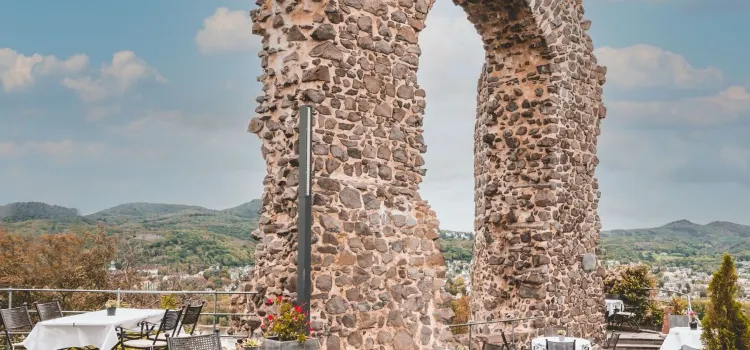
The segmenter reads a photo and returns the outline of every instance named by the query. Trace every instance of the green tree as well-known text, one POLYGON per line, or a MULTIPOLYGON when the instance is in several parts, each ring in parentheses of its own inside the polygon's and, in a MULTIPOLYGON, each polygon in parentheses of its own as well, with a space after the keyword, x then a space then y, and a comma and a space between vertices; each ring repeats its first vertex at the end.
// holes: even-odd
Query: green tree
POLYGON ((641 264, 634 265, 623 265, 607 271, 607 275, 604 281, 604 289, 605 293, 610 294, 620 295, 626 304, 636 308, 637 321, 641 324, 657 326, 663 323, 663 312, 655 298, 655 294, 650 291, 656 287, 657 282, 647 265, 641 264))
POLYGON ((733 259, 730 255, 724 254, 722 263, 718 271, 714 275, 708 287, 708 293, 711 303, 707 308, 703 322, 702 340, 706 350, 745 350, 750 349, 750 320, 742 313, 741 305, 736 299, 739 289, 737 282, 738 278, 733 259))
POLYGON ((459 294, 466 295, 466 286, 464 278, 462 276, 458 276, 454 281, 449 279, 446 283, 445 289, 451 294, 455 296, 459 294))

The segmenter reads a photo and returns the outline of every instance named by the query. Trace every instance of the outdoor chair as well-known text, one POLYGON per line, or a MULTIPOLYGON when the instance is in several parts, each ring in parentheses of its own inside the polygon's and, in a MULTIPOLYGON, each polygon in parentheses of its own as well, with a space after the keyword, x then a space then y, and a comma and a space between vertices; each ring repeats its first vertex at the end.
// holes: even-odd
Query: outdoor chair
POLYGON ((614 315, 612 317, 612 322, 618 329, 622 329, 622 325, 627 325, 631 327, 635 332, 639 332, 640 330, 637 320, 637 315, 635 312, 627 311, 625 310, 634 310, 636 307, 630 307, 626 305, 623 310, 615 309, 614 315))
POLYGON ((38 316, 40 321, 44 321, 58 318, 63 317, 62 309, 58 300, 53 300, 55 301, 41 303, 35 302, 34 305, 37 311, 38 316))
POLYGON ((175 334, 178 337, 185 328, 185 326, 189 326, 190 328, 188 335, 192 336, 194 333, 198 323, 202 309, 205 305, 206 301, 201 301, 200 305, 194 306, 188 305, 185 309, 180 325, 175 334))
POLYGON ((11 349, 9 350, 22 349, 26 348, 20 343, 13 343, 13 336, 24 336, 28 334, 33 325, 29 313, 28 309, 25 305, 20 307, 5 309, 0 309, 0 321, 4 326, 5 341, 11 349))
MULTIPOLYGON (((154 336, 148 338, 134 339, 127 334, 128 330, 121 327, 117 327, 117 332, 120 337, 120 343, 123 349, 167 349, 167 341, 159 339, 159 334, 162 333, 169 335, 170 330, 173 334, 176 329, 183 311, 183 309, 177 310, 166 310, 164 316, 160 322, 154 336)), ((146 336, 152 334, 156 325, 149 322, 141 322, 142 336, 146 336)))
POLYGON ((617 344, 619 340, 620 336, 620 333, 612 333, 608 340, 606 342, 604 348, 609 349, 616 350, 617 344))
POLYGON ((201 335, 180 337, 167 337, 168 350, 222 350, 219 333, 218 330, 213 333, 205 335, 201 335))
POLYGON ((571 342, 561 342, 549 340, 547 340, 546 343, 546 349, 549 350, 575 350, 575 339, 571 342))
POLYGON ((550 327, 545 327, 544 336, 547 337, 554 337, 558 336, 558 331, 561 330, 565 331, 566 336, 569 336, 567 326, 548 326, 550 327))
POLYGON ((174 337, 178 331, 178 327, 180 323, 180 319, 185 310, 184 306, 183 308, 175 310, 167 310, 163 319, 160 325, 152 324, 154 323, 144 322, 146 329, 145 335, 147 339, 165 341, 167 336, 174 337), (156 326, 160 326, 160 330, 153 332, 156 326))

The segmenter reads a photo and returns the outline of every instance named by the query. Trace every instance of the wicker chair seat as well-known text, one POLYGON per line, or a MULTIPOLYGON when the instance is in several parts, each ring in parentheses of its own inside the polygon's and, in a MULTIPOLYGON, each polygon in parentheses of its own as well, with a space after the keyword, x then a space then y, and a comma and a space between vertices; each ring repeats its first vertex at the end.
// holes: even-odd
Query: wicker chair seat
POLYGON ((164 341, 157 340, 156 342, 152 340, 148 339, 133 339, 131 340, 127 340, 122 343, 123 349, 149 349, 166 348, 168 344, 164 341))

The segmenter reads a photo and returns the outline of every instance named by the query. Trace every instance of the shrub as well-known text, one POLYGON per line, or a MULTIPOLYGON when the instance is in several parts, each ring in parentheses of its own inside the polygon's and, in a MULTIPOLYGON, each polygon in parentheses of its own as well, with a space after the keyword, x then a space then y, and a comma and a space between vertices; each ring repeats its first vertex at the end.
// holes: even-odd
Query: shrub
POLYGON ((672 310, 672 314, 677 315, 685 315, 687 310, 687 300, 682 298, 678 296, 673 296, 670 301, 670 305, 672 310))
POLYGON ((446 291, 455 296, 457 296, 460 292, 462 295, 466 295, 466 286, 464 278, 462 276, 458 276, 455 280, 447 279, 445 287, 446 291))
POLYGON ((306 330, 312 331, 312 328, 308 328, 310 324, 306 319, 308 316, 301 307, 283 299, 280 295, 275 300, 271 299, 267 299, 266 304, 269 306, 273 305, 277 308, 275 313, 269 313, 264 324, 260 327, 267 329, 266 336, 273 336, 278 337, 280 341, 285 341, 296 340, 301 343, 307 340, 306 330))
POLYGON ((172 294, 166 294, 160 296, 160 308, 163 309, 177 309, 179 305, 178 297, 172 294))
MULTIPOLYGON (((451 307, 455 315, 452 320, 452 324, 463 324, 469 322, 469 300, 468 296, 464 296, 451 301, 451 307)), ((464 326, 462 327, 455 327, 451 328, 454 334, 463 334, 468 333, 468 326, 464 326)))
POLYGON ((641 264, 624 265, 608 271, 604 283, 605 294, 617 294, 621 296, 626 304, 635 308, 639 323, 644 325, 657 326, 661 325, 663 321, 663 311, 659 306, 654 293, 648 290, 656 288, 657 283, 655 278, 649 270, 648 266, 641 264))
POLYGON ((708 287, 708 294, 711 302, 706 308, 706 312, 703 322, 703 330, 701 338, 706 350, 745 350, 750 349, 750 320, 742 311, 742 305, 735 299, 738 295, 739 289, 737 282, 738 277, 732 256, 724 254, 722 263, 718 271, 713 275, 708 287))

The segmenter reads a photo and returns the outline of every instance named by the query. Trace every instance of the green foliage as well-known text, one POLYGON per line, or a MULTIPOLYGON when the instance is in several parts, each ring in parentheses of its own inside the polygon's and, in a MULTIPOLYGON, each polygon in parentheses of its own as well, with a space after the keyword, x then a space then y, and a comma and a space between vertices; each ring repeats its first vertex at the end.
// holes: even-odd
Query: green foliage
POLYGON ((446 291, 455 296, 459 294, 466 295, 466 284, 464 279, 462 276, 458 276, 455 280, 449 279, 446 282, 445 287, 446 291))
POLYGON ((173 310, 178 308, 179 306, 179 301, 177 296, 173 294, 166 294, 160 296, 160 309, 169 309, 173 310))
POLYGON ((70 221, 78 218, 78 210, 64 207, 37 202, 19 202, 10 204, 4 206, 0 206, 0 219, 10 222, 15 222, 28 220, 45 219, 70 221))
POLYGON ((663 313, 652 293, 647 289, 652 289, 656 287, 656 280, 646 265, 642 264, 635 265, 624 265, 608 271, 604 284, 605 293, 610 294, 616 294, 620 295, 628 306, 635 307, 639 324, 657 326, 663 323, 663 313))
MULTIPOLYGON (((303 312, 305 311, 299 306, 295 305, 292 302, 285 300, 280 296, 275 299, 268 299, 266 302, 268 306, 272 305, 276 309, 276 313, 269 313, 266 319, 265 327, 267 337, 277 337, 281 341, 287 341, 296 340, 301 343, 306 341, 307 338, 306 331, 311 323, 305 319, 309 316, 303 312)), ((312 327, 308 329, 312 332, 312 327)))
POLYGON ((737 282, 738 277, 735 267, 733 258, 729 254, 724 254, 721 266, 715 274, 709 284, 708 293, 711 303, 707 306, 705 316, 702 321, 703 331, 701 336, 705 350, 745 350, 750 349, 750 320, 742 311, 741 304, 736 300, 739 290, 737 282))
POLYGON ((188 264, 201 265, 207 262, 224 266, 236 266, 252 263, 252 255, 250 249, 235 249, 238 247, 232 247, 230 240, 213 235, 190 232, 175 232, 165 234, 164 239, 151 243, 145 247, 145 254, 153 258, 150 262, 162 265, 188 264))
POLYGON ((672 310, 672 314, 675 315, 685 315, 687 310, 687 300, 681 297, 677 296, 673 296, 670 301, 670 306, 672 310))
POLYGON ((23 235, 36 236, 44 233, 83 232, 101 228, 108 234, 120 237, 122 242, 115 258, 118 262, 127 254, 147 262, 184 270, 189 267, 195 270, 218 264, 225 266, 241 266, 253 263, 255 242, 249 235, 257 226, 259 202, 257 200, 234 208, 218 211, 195 206, 141 203, 125 204, 86 216, 77 216, 77 210, 47 205, 42 203, 33 204, 15 203, 0 207, 0 217, 6 216, 6 220, 0 223, 0 228, 23 235), (35 219, 10 221, 7 217, 13 208, 37 208, 41 208, 35 211, 27 209, 37 214, 22 217, 35 219), (60 208, 60 212, 73 215, 72 220, 64 215, 60 217, 49 214, 54 212, 60 208), (185 246, 174 245, 185 242, 185 246), (169 249, 161 249, 167 244, 169 249), (125 246, 131 251, 126 253, 125 246))
POLYGON ((686 220, 680 220, 660 227, 647 229, 615 230, 601 233, 601 247, 603 251, 602 260, 617 260, 623 262, 645 262, 651 265, 660 265, 678 267, 688 267, 698 272, 712 273, 721 264, 721 257, 724 252, 728 252, 743 260, 750 260, 750 226, 741 225, 727 222, 714 222, 704 225, 695 224, 686 220))

